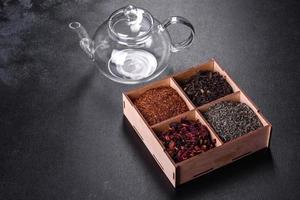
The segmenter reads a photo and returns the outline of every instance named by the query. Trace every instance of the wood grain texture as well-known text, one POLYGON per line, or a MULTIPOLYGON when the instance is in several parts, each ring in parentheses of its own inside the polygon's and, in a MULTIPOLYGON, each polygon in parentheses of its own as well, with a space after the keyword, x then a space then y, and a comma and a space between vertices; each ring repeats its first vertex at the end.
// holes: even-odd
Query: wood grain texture
POLYGON ((174 187, 176 183, 175 178, 175 173, 176 173, 174 164, 170 158, 168 156, 165 151, 163 146, 159 141, 157 137, 153 133, 151 129, 138 111, 127 96, 123 93, 124 111, 123 109, 124 114, 128 120, 134 128, 136 132, 152 155, 171 183, 174 187))
POLYGON ((261 149, 269 147, 272 127, 270 123, 261 113, 259 109, 254 103, 226 72, 220 66, 214 59, 210 59, 207 63, 201 64, 163 79, 123 94, 124 107, 123 109, 124 113, 145 145, 151 153, 153 157, 164 172, 174 187, 187 182, 228 164, 251 154, 261 149), (217 142, 216 147, 205 152, 197 155, 179 163, 175 163, 168 154, 156 135, 157 132, 166 130, 171 122, 179 121, 184 117, 193 120, 197 119, 208 128, 211 135, 217 142), (247 104, 255 113, 263 124, 263 127, 232 140, 225 143, 221 140, 209 123, 205 119, 202 114, 212 106, 223 101, 234 101, 247 104), (143 117, 132 102, 136 98, 144 92, 150 89, 161 86, 169 86, 176 90, 186 103, 190 111, 181 114, 153 125, 150 127, 143 117), (192 76, 201 71, 215 71, 220 73, 232 87, 234 92, 230 94, 196 108, 188 98, 178 83, 183 80, 192 76))

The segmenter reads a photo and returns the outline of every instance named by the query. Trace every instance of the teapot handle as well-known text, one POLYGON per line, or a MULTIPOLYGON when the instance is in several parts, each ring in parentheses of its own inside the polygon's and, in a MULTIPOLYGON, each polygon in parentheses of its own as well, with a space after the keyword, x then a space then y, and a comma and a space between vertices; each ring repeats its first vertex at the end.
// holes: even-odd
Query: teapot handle
POLYGON ((172 16, 165 20, 162 24, 162 28, 165 29, 169 26, 173 24, 182 24, 186 26, 190 29, 190 33, 189 37, 184 40, 180 42, 176 43, 170 42, 172 43, 171 50, 173 52, 177 52, 190 46, 191 45, 194 38, 195 31, 193 25, 186 19, 182 17, 178 16, 172 16))

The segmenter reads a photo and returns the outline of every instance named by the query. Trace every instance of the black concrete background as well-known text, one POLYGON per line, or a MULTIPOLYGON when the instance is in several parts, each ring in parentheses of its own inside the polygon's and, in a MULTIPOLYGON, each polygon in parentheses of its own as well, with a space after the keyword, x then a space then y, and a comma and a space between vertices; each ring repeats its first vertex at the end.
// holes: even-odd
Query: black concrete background
POLYGON ((163 76, 205 61, 212 57, 216 58, 257 104, 273 125, 273 134, 270 151, 262 151, 173 190, 170 184, 145 148, 136 136, 122 115, 121 92, 136 87, 118 84, 104 78, 79 48, 77 36, 68 29, 68 22, 75 20, 81 21, 92 35, 98 25, 101 24, 111 12, 129 3, 129 1, 116 1, 76 0, 72 1, 52 0, 1 0, 0 5, 0 179, 0 200, 37 199, 186 199, 300 199, 300 193, 300 131, 299 119, 300 55, 300 28, 299 1, 256 0, 244 1, 239 0, 183 1, 175 0, 135 1, 131 2, 152 12, 155 17, 161 21, 171 15, 185 16, 194 24, 196 31, 196 39, 190 49, 173 55, 170 61, 170 68, 163 76))

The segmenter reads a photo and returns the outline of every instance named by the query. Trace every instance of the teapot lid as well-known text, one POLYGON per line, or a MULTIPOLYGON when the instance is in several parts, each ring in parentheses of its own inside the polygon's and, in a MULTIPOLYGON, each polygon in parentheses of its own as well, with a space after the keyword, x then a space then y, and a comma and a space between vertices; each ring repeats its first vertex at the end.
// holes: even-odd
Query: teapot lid
POLYGON ((113 36, 120 40, 128 40, 126 41, 135 40, 140 40, 146 37, 151 30, 153 25, 153 18, 149 12, 143 9, 139 8, 136 7, 132 5, 128 5, 128 6, 122 8, 116 11, 110 16, 109 21, 109 29, 113 36))

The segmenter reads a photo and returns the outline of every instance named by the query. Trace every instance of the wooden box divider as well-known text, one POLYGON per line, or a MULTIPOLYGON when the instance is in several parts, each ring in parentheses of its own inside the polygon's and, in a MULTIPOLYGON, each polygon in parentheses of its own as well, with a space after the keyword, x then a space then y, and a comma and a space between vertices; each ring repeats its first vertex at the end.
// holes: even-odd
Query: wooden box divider
POLYGON ((223 101, 239 101, 240 91, 236 92, 235 92, 220 98, 203 105, 196 108, 200 111, 203 112, 204 112, 208 110, 208 108, 214 105, 223 101))
POLYGON ((212 139, 216 139, 216 146, 219 146, 223 144, 223 143, 216 133, 215 133, 211 127, 208 127, 208 125, 206 121, 202 115, 201 114, 201 113, 196 110, 194 110, 186 112, 174 117, 164 121, 151 127, 154 132, 156 134, 160 132, 165 131, 169 128, 169 124, 173 122, 178 122, 183 118, 185 118, 189 120, 199 120, 199 122, 207 127, 209 131, 212 138, 212 139))
POLYGON ((143 86, 125 93, 123 93, 123 112, 135 130, 138 135, 171 183, 175 187, 212 171, 223 166, 255 152, 263 148, 269 147, 272 127, 269 121, 263 115, 256 105, 253 102, 228 74, 214 59, 210 59, 207 63, 201 64, 161 80, 143 86), (171 122, 180 121, 181 118, 193 119, 197 119, 208 128, 212 138, 216 140, 216 147, 205 152, 192 157, 176 164, 166 151, 166 149, 162 143, 157 137, 157 133, 166 130, 171 122), (234 139, 224 143, 204 117, 202 113, 206 111, 212 106, 223 101, 235 101, 245 103, 253 110, 263 124, 263 127, 234 139), (134 104, 135 99, 147 90, 164 86, 168 86, 175 89, 188 106, 189 111, 150 126, 141 114, 134 104), (201 71, 215 71, 220 73, 233 88, 233 93, 220 98, 198 107, 193 104, 180 86, 181 81, 194 75, 201 71))
POLYGON ((192 110, 196 108, 194 104, 191 101, 186 95, 184 91, 180 88, 182 87, 179 87, 175 80, 172 77, 168 79, 170 79, 170 87, 171 87, 177 91, 177 92, 180 96, 185 102, 189 109, 190 110, 192 110))

